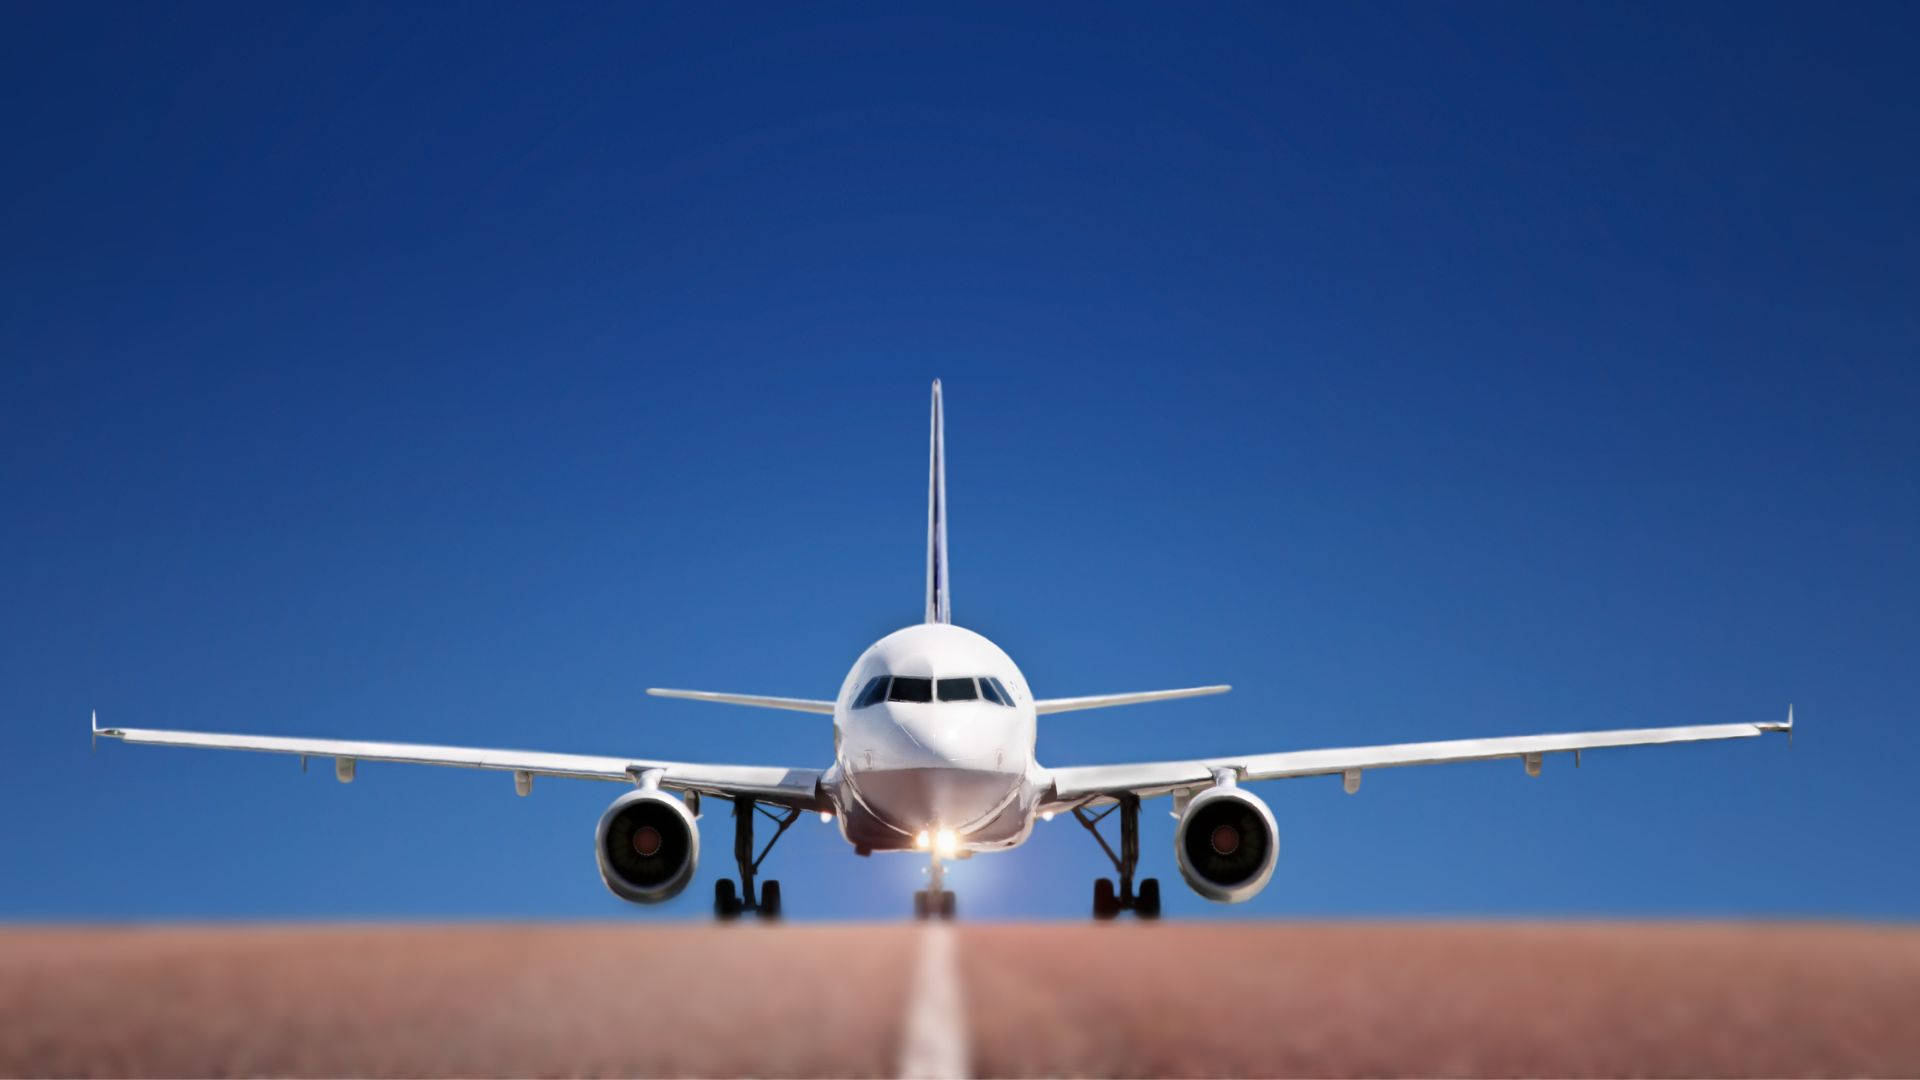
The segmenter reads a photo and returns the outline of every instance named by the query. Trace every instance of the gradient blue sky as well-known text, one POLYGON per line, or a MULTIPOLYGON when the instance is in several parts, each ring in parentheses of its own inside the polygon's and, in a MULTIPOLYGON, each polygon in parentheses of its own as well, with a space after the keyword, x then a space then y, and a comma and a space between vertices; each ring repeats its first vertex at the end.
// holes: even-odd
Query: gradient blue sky
MULTIPOLYGON (((9 110, 0 256, 0 716, 9 767, 0 789, 0 917, 704 917, 717 857, 676 906, 628 909, 599 885, 588 835, 613 786, 548 780, 522 801, 506 776, 370 764, 350 788, 281 758, 86 744, 86 710, 118 723, 824 766, 830 729, 818 718, 644 699, 648 684, 827 697, 866 642, 920 616, 927 383, 947 381, 956 618, 1003 644, 1045 696, 1232 681, 1230 697, 1047 719, 1042 761, 1072 763, 1552 730, 1776 719, 1797 702, 1800 738, 1595 754, 1530 781, 1511 763, 1374 773, 1354 799, 1330 779, 1263 785, 1284 830, 1280 872, 1256 902, 1224 910, 1170 887, 1173 915, 1758 914, 1912 918, 1920 909, 1915 752, 1920 749, 1920 213, 1914 7, 1519 5, 1272 9, 981 8, 957 17, 812 5, 756 10, 489 7, 460 14, 217 5, 6 8, 0 86, 9 110)), ((971 860, 953 874, 969 916, 1080 916, 1103 860, 1076 825, 1056 820, 1017 853, 971 860)), ((795 917, 904 914, 918 860, 853 857, 830 827, 805 821, 769 860, 795 917)), ((1176 879, 1164 801, 1145 815, 1146 872, 1176 879)), ((725 815, 707 818, 710 854, 726 850, 725 815)))

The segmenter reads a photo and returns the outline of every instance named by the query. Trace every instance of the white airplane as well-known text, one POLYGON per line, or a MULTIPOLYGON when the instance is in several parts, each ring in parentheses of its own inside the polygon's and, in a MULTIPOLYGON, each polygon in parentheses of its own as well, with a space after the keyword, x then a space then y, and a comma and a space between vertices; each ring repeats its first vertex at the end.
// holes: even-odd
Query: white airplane
POLYGON ((1162 908, 1158 879, 1133 880, 1139 863, 1138 816, 1142 799, 1171 794, 1177 824, 1173 854, 1185 882, 1208 900, 1239 903, 1261 891, 1273 873, 1278 852, 1278 828, 1267 804, 1241 786, 1251 781, 1341 775, 1346 793, 1356 793, 1365 770, 1516 757, 1537 777, 1545 754, 1601 748, 1741 738, 1793 729, 1791 705, 1784 722, 1718 724, 1275 752, 1190 760, 1049 768, 1034 759, 1038 715, 1225 693, 1227 685, 1065 698, 1036 698, 1018 665, 986 637, 951 622, 941 386, 932 389, 925 618, 870 645, 854 663, 832 700, 654 688, 650 695, 813 713, 833 717, 833 762, 826 768, 688 764, 624 757, 358 741, 98 727, 93 734, 144 744, 286 753, 334 759, 337 779, 350 783, 358 761, 402 762, 510 771, 523 797, 537 775, 606 780, 632 785, 600 816, 594 841, 605 886, 622 899, 651 904, 674 898, 690 883, 699 855, 698 820, 702 797, 731 800, 738 879, 717 880, 713 906, 722 919, 749 911, 776 918, 782 907, 778 881, 755 885, 757 870, 778 839, 803 812, 834 819, 856 853, 919 851, 929 857, 929 887, 914 894, 916 917, 953 918, 955 894, 943 888, 942 861, 1020 846, 1038 820, 1068 810, 1091 832, 1114 866, 1117 877, 1094 882, 1093 915, 1108 920, 1124 909, 1154 919, 1162 908), (762 814, 776 825, 774 836, 756 853, 753 823, 762 814), (1120 817, 1117 853, 1097 825, 1117 809, 1120 817))

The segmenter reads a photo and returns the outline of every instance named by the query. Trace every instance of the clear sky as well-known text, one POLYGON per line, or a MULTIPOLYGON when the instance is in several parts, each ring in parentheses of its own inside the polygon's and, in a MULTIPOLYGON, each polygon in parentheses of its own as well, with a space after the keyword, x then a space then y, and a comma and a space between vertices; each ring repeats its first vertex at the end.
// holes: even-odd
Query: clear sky
MULTIPOLYGON (((707 817, 708 860, 675 906, 629 909, 598 883, 588 837, 614 786, 546 780, 520 800, 506 775, 367 764, 351 787, 285 758, 87 744, 87 710, 111 724, 472 744, 824 767, 831 741, 823 718, 646 699, 649 684, 828 697, 867 642, 921 616, 927 384, 946 382, 956 619, 1007 647, 1044 697, 1231 681, 1229 697, 1043 719, 1042 762, 1066 764, 1558 730, 1777 719, 1797 704, 1798 745, 1780 739, 1551 759, 1538 781, 1513 762, 1377 772, 1352 799, 1331 779, 1263 784, 1284 835, 1279 872, 1256 902, 1216 909, 1176 886, 1166 802, 1148 803, 1143 847, 1175 916, 1742 914, 1911 918, 1920 913, 1920 736, 1920 85, 1913 6, 1336 5, 1332 10, 1004 7, 946 16, 811 5, 745 10, 502 6, 449 15, 250 6, 10 6, 0 18, 0 89, 9 119, 0 182, 0 719, 1 917, 703 917, 729 841, 724 809, 707 817)), ((952 876, 969 916, 1081 916, 1104 860, 1065 818, 1015 852, 966 862, 952 876)), ((903 915, 919 860, 854 857, 831 827, 803 821, 768 861, 795 918, 903 915)))

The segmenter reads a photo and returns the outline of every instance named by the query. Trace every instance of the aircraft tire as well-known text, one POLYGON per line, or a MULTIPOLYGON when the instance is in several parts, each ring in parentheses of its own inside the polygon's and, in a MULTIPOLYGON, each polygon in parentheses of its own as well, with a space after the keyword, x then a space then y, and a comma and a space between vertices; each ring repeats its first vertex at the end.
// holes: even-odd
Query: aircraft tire
POLYGON ((715 891, 714 910, 717 917, 723 920, 730 920, 735 918, 742 912, 734 881, 728 877, 715 881, 715 891))
POLYGON ((957 902, 955 893, 950 890, 940 892, 938 903, 939 916, 942 920, 951 921, 955 918, 957 902))
POLYGON ((1135 904, 1135 911, 1139 918, 1150 920, 1158 919, 1161 913, 1161 902, 1160 885, 1157 878, 1145 878, 1140 885, 1135 904))
POLYGON ((1120 908, 1112 879, 1098 878, 1094 884, 1093 917, 1099 920, 1111 920, 1118 915, 1120 908))
POLYGON ((776 880, 769 880, 762 885, 760 892, 760 901, 757 914, 763 920, 778 920, 782 914, 782 897, 780 883, 776 880))

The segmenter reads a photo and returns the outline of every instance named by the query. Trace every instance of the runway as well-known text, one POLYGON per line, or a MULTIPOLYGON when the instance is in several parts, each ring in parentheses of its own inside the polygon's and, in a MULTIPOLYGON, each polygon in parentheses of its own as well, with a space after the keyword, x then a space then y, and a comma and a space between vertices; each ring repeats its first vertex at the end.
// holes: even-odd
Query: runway
POLYGON ((0 943, 0 1074, 17 1075, 972 1075, 1912 1076, 1920 1067, 1920 928, 1781 924, 1316 924, 736 925, 635 923, 616 925, 309 926, 5 929, 0 943))

